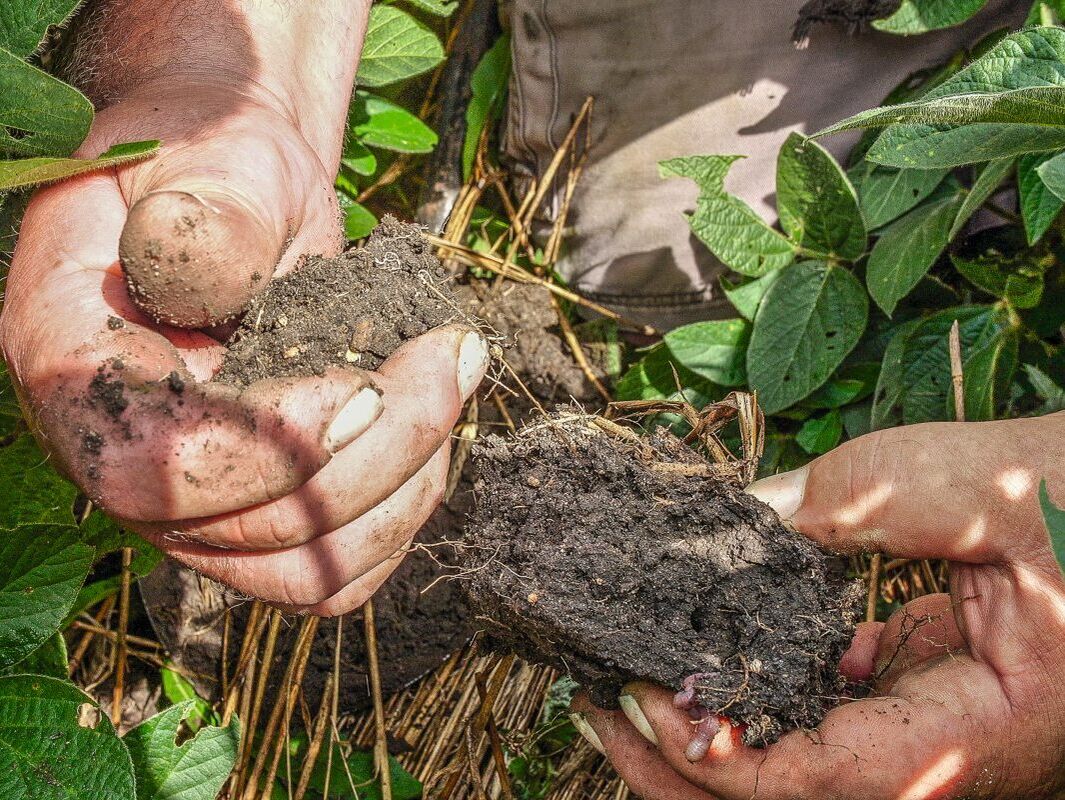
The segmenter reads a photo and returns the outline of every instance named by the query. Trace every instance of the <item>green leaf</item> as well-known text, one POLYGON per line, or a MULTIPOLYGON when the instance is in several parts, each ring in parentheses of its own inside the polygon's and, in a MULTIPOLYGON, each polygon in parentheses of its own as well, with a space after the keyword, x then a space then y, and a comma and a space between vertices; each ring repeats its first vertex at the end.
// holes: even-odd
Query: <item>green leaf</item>
POLYGON ((436 67, 445 57, 444 49, 437 37, 428 27, 407 13, 392 6, 376 4, 372 7, 357 76, 357 83, 370 87, 380 87, 413 77, 436 67))
POLYGON ((817 409, 828 409, 839 408, 862 400, 873 392, 880 373, 880 363, 858 362, 841 367, 834 376, 821 387, 806 398, 801 404, 804 408, 817 409))
POLYGON ((733 284, 725 276, 721 276, 720 280, 722 288, 727 297, 743 318, 749 321, 753 321, 764 296, 782 272, 781 268, 770 272, 760 277, 733 284))
POLYGON ((745 320, 733 319, 697 322, 672 330, 663 337, 664 344, 676 362, 691 372, 719 386, 728 387, 741 386, 745 381, 745 358, 752 325, 745 320))
MULTIPOLYGON (((1005 397, 1017 367, 1019 337, 1016 328, 1003 328, 971 353, 963 350, 964 400, 967 421, 988 421, 996 418, 997 407, 1005 397)), ((954 418, 953 386, 947 398, 946 416, 949 420, 954 418)))
POLYGON ((94 549, 80 540, 79 530, 73 526, 49 524, 31 524, 4 533, 0 537, 0 667, 12 664, 26 657, 56 631, 72 606, 92 564, 94 549))
POLYGON ((6 161, 0 161, 0 190, 31 186, 58 181, 84 173, 118 166, 154 155, 158 150, 160 142, 155 140, 116 145, 95 159, 84 159, 43 157, 6 161))
POLYGON ((1024 235, 1017 226, 1004 226, 999 228, 984 229, 967 238, 961 247, 955 249, 951 254, 951 260, 958 272, 978 288, 994 296, 1008 300, 1015 308, 1026 309, 1039 305, 1044 293, 1044 273, 1055 264, 1055 256, 1044 247, 1033 249, 1026 246, 1024 235))
POLYGON ((484 55, 471 76, 471 96, 465 114, 466 126, 462 159, 464 179, 468 179, 472 171, 477 149, 483 132, 490 121, 498 119, 503 107, 511 71, 510 34, 503 34, 484 55))
POLYGON ((644 356, 619 379, 614 390, 618 400, 644 400, 679 399, 683 396, 694 406, 701 407, 719 390, 704 378, 687 370, 683 366, 663 342, 647 350, 644 356), (683 389, 683 395, 677 389, 683 389))
POLYGON ((1024 23, 1025 27, 1040 25, 1045 26, 1060 25, 1065 16, 1065 2, 1061 0, 1035 0, 1024 23))
POLYGON ((70 800, 75 797, 96 800, 136 800, 133 767, 128 751, 116 734, 111 723, 90 697, 68 682, 37 675, 18 675, 0 678, 0 796, 14 800, 70 800), (91 708, 97 718, 94 725, 78 723, 84 708, 91 708))
POLYGON ((1042 162, 1036 171, 1040 178, 1048 189, 1060 200, 1065 201, 1065 157, 1065 153, 1060 153, 1042 162))
POLYGON ((135 768, 137 783, 137 800, 214 800, 235 765, 240 737, 240 724, 235 715, 227 727, 203 727, 191 738, 178 745, 177 739, 182 721, 192 712, 195 704, 192 700, 179 703, 146 720, 129 731, 124 738, 135 768))
POLYGON ((82 0, 6 0, 0 8, 0 47, 21 58, 26 58, 36 51, 50 26, 59 25, 66 21, 80 4, 82 0))
POLYGON ((357 175, 366 176, 372 175, 376 172, 378 163, 375 155, 363 143, 353 136, 349 135, 346 139, 343 155, 341 161, 342 166, 348 168, 357 175))
POLYGON ((912 35, 962 24, 981 10, 986 4, 988 0, 903 0, 898 9, 890 16, 885 19, 873 21, 872 26, 877 30, 900 35, 912 35))
POLYGON ((852 261, 858 259, 864 252, 867 240, 866 230, 854 189, 835 159, 817 143, 797 133, 792 133, 780 148, 777 165, 777 206, 782 228, 804 250, 828 257, 836 257, 852 261))
POLYGON ((75 89, 22 60, 6 50, 0 48, 0 157, 4 154, 32 156, 69 156, 82 143, 93 120, 93 108, 87 98, 75 89), (18 131, 17 137, 10 131, 18 131))
POLYGON ((1016 162, 1012 157, 989 162, 981 169, 971 188, 966 195, 948 234, 948 240, 953 240, 969 220, 998 189, 1010 174, 1016 162))
POLYGON ((896 422, 895 412, 901 401, 905 389, 903 359, 909 338, 920 323, 919 319, 904 323, 896 328, 885 350, 877 383, 873 396, 873 401, 870 414, 870 426, 873 431, 893 426, 896 422))
POLYGON ((963 354, 966 361, 990 343, 1006 329, 1012 327, 1008 317, 1001 309, 987 306, 969 306, 942 310, 922 320, 907 339, 902 361, 902 377, 903 389, 900 400, 903 423, 908 424, 948 419, 948 404, 951 388, 951 371, 948 344, 950 327, 956 318, 959 322, 959 331, 963 354))
POLYGON ((458 0, 401 0, 412 6, 433 15, 441 17, 448 17, 455 11, 458 6, 458 0))
POLYGON ((1044 163, 1053 158, 1055 154, 1029 154, 1020 158, 1018 165, 1018 189, 1020 206, 1028 243, 1032 246, 1039 241, 1056 219, 1065 203, 1047 187, 1037 171, 1044 163))
POLYGON ((349 112, 350 135, 354 135, 362 144, 403 153, 427 153, 432 151, 438 140, 437 134, 415 115, 404 108, 380 96, 359 89, 353 99, 349 112))
POLYGON ((1044 372, 1034 365, 1024 364, 1024 370, 1036 393, 1044 402, 1043 407, 1039 410, 1039 414, 1047 414, 1065 410, 1065 389, 1059 385, 1044 372))
POLYGON ((0 449, 0 529, 11 529, 23 524, 38 523, 74 524, 73 504, 78 492, 75 486, 58 475, 48 462, 48 458, 40 449, 31 435, 23 434, 8 446, 0 449))
POLYGON ((813 455, 823 454, 834 448, 840 441, 843 431, 842 418, 839 409, 833 409, 821 417, 808 420, 803 424, 796 436, 796 442, 804 451, 813 455))
POLYGON ((862 211, 870 230, 875 230, 893 221, 927 198, 939 185, 947 174, 947 170, 898 169, 866 163, 867 171, 862 178, 858 188, 862 211))
MULTIPOLYGON (((334 754, 329 784, 330 795, 352 800, 381 800, 382 795, 379 783, 375 776, 373 752, 356 750, 347 758, 347 772, 341 758, 334 754), (350 789, 353 781, 357 789, 357 795, 350 789)), ((390 773, 393 800, 416 800, 422 796, 422 785, 400 765, 394 757, 389 756, 390 773)), ((325 750, 324 747, 311 776, 310 787, 321 793, 325 785, 326 765, 325 750)))
POLYGON ((759 400, 765 413, 770 414, 780 411, 801 400, 823 384, 857 343, 866 326, 868 315, 868 297, 857 280, 848 270, 809 260, 786 270, 768 292, 758 311, 747 355, 748 382, 759 394, 759 400))
POLYGON ((1061 568, 1065 572, 1065 510, 1056 506, 1050 498, 1045 479, 1040 483, 1040 504, 1044 521, 1048 531, 1053 551, 1061 568))
POLYGON ((377 219, 365 206, 341 196, 340 204, 345 216, 345 234, 348 240, 362 239, 369 235, 378 223, 377 219))
POLYGON ((718 259, 741 274, 757 277, 790 264, 794 259, 796 246, 768 225, 741 199, 724 191, 723 181, 731 166, 740 156, 727 155, 677 158, 659 163, 661 177, 686 177, 695 181, 702 192, 697 204, 695 213, 688 218, 693 231, 718 259))
POLYGON ((2 670, 3 675, 26 674, 43 675, 63 680, 67 679, 68 673, 68 656, 66 642, 61 632, 57 631, 35 650, 24 659, 2 670))
POLYGON ((164 558, 163 553, 151 543, 137 534, 124 528, 97 509, 93 510, 80 526, 82 539, 96 548, 95 560, 98 560, 108 554, 127 547, 131 548, 135 551, 130 565, 131 571, 135 577, 142 577, 152 571, 164 558))
POLYGON ((914 288, 947 246, 951 228, 964 202, 964 196, 955 183, 952 191, 948 188, 932 199, 912 210, 885 229, 874 246, 867 263, 866 280, 870 294, 880 308, 890 316, 900 300, 914 288))

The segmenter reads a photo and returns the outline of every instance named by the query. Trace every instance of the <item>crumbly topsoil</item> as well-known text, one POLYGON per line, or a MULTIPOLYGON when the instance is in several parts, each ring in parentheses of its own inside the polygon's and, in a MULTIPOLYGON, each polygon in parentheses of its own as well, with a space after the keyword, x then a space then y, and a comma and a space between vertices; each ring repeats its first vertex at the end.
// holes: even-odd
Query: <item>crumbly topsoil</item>
POLYGON ((240 325, 227 343, 228 350, 216 380, 242 386, 262 378, 320 375, 329 367, 352 366, 374 370, 403 343, 443 324, 464 318, 451 289, 449 275, 416 228, 386 215, 363 248, 351 250, 334 259, 312 257, 291 274, 273 281, 250 305, 240 325))
POLYGON ((582 416, 564 413, 510 438, 488 437, 475 451, 477 509, 465 539, 463 584, 481 625, 499 646, 571 673, 599 705, 613 707, 623 683, 642 679, 681 690, 687 677, 700 706, 745 725, 744 740, 751 745, 772 742, 788 729, 815 727, 843 687, 836 667, 852 636, 860 599, 860 585, 845 578, 842 562, 784 526, 771 509, 730 482, 717 477, 708 461, 662 429, 638 445, 609 436, 582 416))

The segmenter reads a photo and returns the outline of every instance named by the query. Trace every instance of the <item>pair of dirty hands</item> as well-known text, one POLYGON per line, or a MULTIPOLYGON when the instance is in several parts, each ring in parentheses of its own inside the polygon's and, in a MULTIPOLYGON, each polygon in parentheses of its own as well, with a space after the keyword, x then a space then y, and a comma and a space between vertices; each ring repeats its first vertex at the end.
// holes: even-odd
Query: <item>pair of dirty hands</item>
MULTIPOLYGON (((245 390, 202 382, 218 367, 224 349, 216 333, 157 325, 130 302, 119 265, 119 248, 169 247, 184 215, 199 214, 201 231, 185 245, 191 269, 186 306, 236 310, 245 302, 254 274, 277 275, 294 268, 302 253, 336 253, 342 242, 331 178, 339 159, 341 125, 317 141, 267 95, 237 97, 209 82, 136 89, 101 113, 81 154, 95 155, 118 141, 156 137, 166 142, 161 155, 145 162, 78 178, 38 191, 25 215, 0 321, 3 350, 23 406, 51 459, 99 505, 185 564, 242 592, 291 608, 328 616, 361 605, 397 565, 405 547, 438 503, 444 488, 452 425, 482 377, 488 358, 483 338, 468 328, 447 325, 405 345, 373 374, 339 369, 318 378, 261 381, 245 390), (168 376, 175 371, 185 382, 179 393, 168 376)), ((879 432, 854 440, 803 469, 751 487, 798 530, 834 551, 882 550, 901 557, 951 559, 951 593, 920 598, 882 624, 862 625, 840 668, 852 679, 873 678, 878 696, 839 706, 816 731, 794 732, 762 751, 743 747, 727 722, 704 757, 693 764, 684 757, 693 725, 663 688, 628 686, 619 712, 601 712, 579 698, 574 708, 577 727, 609 756, 638 795, 658 799, 839 798, 1042 797, 1062 788, 1065 739, 1065 589, 1041 520, 1036 493, 1043 477, 1059 502, 1065 497, 1065 417, 1059 416, 985 424, 925 425, 879 432)))

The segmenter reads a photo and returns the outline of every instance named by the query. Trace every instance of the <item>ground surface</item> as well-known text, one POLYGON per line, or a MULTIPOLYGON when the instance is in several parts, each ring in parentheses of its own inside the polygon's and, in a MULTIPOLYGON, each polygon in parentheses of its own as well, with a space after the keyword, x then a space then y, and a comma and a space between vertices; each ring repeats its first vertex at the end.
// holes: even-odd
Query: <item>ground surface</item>
POLYGON ((600 705, 613 705, 624 682, 637 678, 681 689, 687 677, 701 706, 747 725, 745 740, 756 745, 772 740, 789 728, 815 726, 843 689, 836 667, 853 631, 861 589, 844 578, 843 564, 782 525, 771 509, 727 481, 704 475, 709 464, 673 437, 661 434, 639 446, 620 442, 582 420, 534 426, 514 439, 491 437, 476 454, 478 509, 468 529, 463 566, 469 571, 463 581, 479 620, 497 643, 533 661, 545 662, 572 673, 600 705))

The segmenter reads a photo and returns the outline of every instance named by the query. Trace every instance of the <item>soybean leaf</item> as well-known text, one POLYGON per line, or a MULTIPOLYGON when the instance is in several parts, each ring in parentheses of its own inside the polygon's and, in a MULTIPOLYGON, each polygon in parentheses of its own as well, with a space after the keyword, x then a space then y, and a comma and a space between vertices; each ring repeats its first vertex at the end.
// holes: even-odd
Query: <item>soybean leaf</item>
POLYGON ((87 98, 75 89, 22 60, 8 51, 0 48, 0 155, 49 156, 67 156, 79 146, 87 134, 93 118, 93 108, 87 98))
POLYGON ((74 525, 73 506, 78 491, 72 484, 58 475, 48 462, 48 458, 40 449, 30 434, 23 434, 8 446, 0 449, 0 529, 10 529, 28 523, 50 523, 74 525))
POLYGON ((164 558, 163 553, 151 543, 135 533, 124 528, 95 508, 80 525, 82 540, 95 548, 95 559, 98 560, 108 554, 127 547, 132 548, 134 552, 130 567, 133 577, 142 577, 152 571, 164 558))
POLYGON ((43 157, 4 161, 0 161, 0 191, 58 181, 87 172, 110 168, 142 159, 155 154, 161 142, 154 140, 116 145, 94 159, 43 157))
POLYGON ((345 197, 340 196, 340 205, 345 217, 345 234, 347 239, 352 240, 362 239, 369 235, 376 226, 378 222, 377 218, 366 208, 360 204, 345 197))
POLYGON ((855 260, 863 254, 867 240, 866 230, 854 188, 834 158, 817 143, 797 133, 792 133, 780 148, 777 165, 777 205, 781 226, 794 242, 807 251, 830 257, 855 260))
POLYGON ((194 709, 194 701, 188 700, 177 704, 144 721, 129 731, 124 738, 134 765, 137 782, 137 800, 214 800, 235 764, 240 737, 240 724, 235 715, 226 727, 203 727, 192 737, 177 745, 177 739, 181 723, 194 709))
POLYGON ((1032 246, 1039 241, 1055 220, 1065 204, 1060 197, 1050 190, 1039 175, 1038 170, 1043 164, 1053 158, 1054 154, 1028 154, 1021 157, 1018 163, 1018 176, 1017 181, 1020 206, 1028 243, 1032 246))
POLYGON ((870 426, 873 431, 893 426, 895 419, 895 412, 899 405, 905 390, 903 360, 908 339, 920 323, 920 320, 912 320, 897 327, 885 350, 870 412, 870 426))
POLYGON ((752 326, 745 320, 733 319, 692 323, 673 330, 666 334, 663 340, 668 350, 677 363, 714 384, 725 387, 739 386, 745 382, 745 357, 752 326))
POLYGON ((990 198, 1012 171, 1016 160, 1011 157, 989 162, 983 166, 969 191, 966 195, 948 234, 948 240, 953 240, 976 211, 990 198))
POLYGON ((1024 364, 1024 370, 1037 395, 1045 403, 1038 413, 1047 414, 1065 410, 1065 389, 1060 386, 1044 372, 1034 365, 1024 364))
POLYGON ((807 454, 818 455, 827 452, 836 446, 842 437, 843 427, 841 415, 839 409, 833 409, 822 417, 809 419, 802 426, 796 436, 796 442, 807 454))
POLYGON ((444 49, 437 37, 429 28, 406 12, 392 6, 376 4, 372 7, 356 80, 361 86, 380 87, 421 74, 437 66, 444 59, 444 49))
POLYGON ((354 135, 362 144, 403 153, 427 153, 432 151, 438 140, 437 134, 413 113, 387 99, 358 89, 349 109, 349 136, 354 135))
POLYGON ((881 31, 901 35, 910 35, 924 33, 928 31, 951 27, 962 24, 981 10, 988 0, 903 0, 898 9, 887 18, 873 21, 872 26, 881 31))
POLYGON ((31 524, 0 533, 0 667, 12 664, 26 657, 56 631, 72 606, 92 564, 94 549, 81 541, 78 529, 74 526, 50 524, 31 524))
POLYGON ((466 126, 462 159, 464 179, 468 179, 471 173, 477 150, 482 134, 488 124, 500 116, 511 71, 510 35, 504 33, 484 55, 471 76, 471 95, 465 116, 466 126))
POLYGON ((762 408, 768 415, 780 411, 801 400, 823 384, 857 343, 866 326, 868 315, 868 299, 861 285, 849 271, 817 261, 806 261, 786 270, 770 289, 763 301, 756 317, 747 356, 748 383, 758 392, 762 408))
POLYGON ((695 181, 701 190, 695 213, 689 216, 689 223, 693 231, 718 259, 741 274, 757 277, 789 264, 794 260, 796 245, 765 223, 743 200, 726 192, 722 183, 731 165, 742 156, 726 155, 677 158, 660 162, 660 174, 664 177, 686 177, 695 181))
MULTIPOLYGON (((375 770, 373 752, 356 750, 348 757, 346 771, 341 758, 334 755, 329 784, 331 794, 335 792, 346 800, 381 800, 382 794, 375 770), (357 796, 350 791, 352 781, 358 789, 357 796)), ((389 765, 393 800, 416 800, 422 796, 422 784, 406 771, 393 756, 389 756, 389 765)), ((324 790, 327 761, 320 755, 311 776, 310 786, 320 793, 324 790)))
POLYGON ((81 0, 7 0, 0 8, 0 47, 21 58, 26 58, 36 51, 50 26, 62 24, 81 3, 81 0))
POLYGON ((955 182, 951 185, 944 185, 934 198, 912 210, 885 229, 874 246, 867 263, 866 281, 870 294, 880 308, 890 316, 900 300, 914 288, 943 251, 948 243, 950 230, 964 202, 964 195, 955 182))
POLYGON ((722 288, 728 299, 744 319, 753 321, 763 297, 780 275, 783 270, 777 269, 757 278, 747 280, 741 283, 732 283, 724 275, 720 279, 722 288))
POLYGON ((652 400, 683 397, 694 406, 699 407, 707 402, 718 389, 704 378, 684 368, 664 343, 660 343, 646 351, 645 355, 618 380, 615 389, 617 400, 652 400), (683 395, 679 393, 678 383, 683 389, 683 395))
POLYGON ((951 259, 958 272, 980 289, 996 297, 1007 299, 1015 308, 1026 309, 1036 307, 1041 301, 1044 291, 1044 274, 1055 262, 1055 255, 1044 246, 1033 249, 1026 247, 1024 235, 1016 225, 983 230, 969 237, 961 247, 951 254, 951 259))
POLYGON ((903 356, 903 393, 901 399, 902 421, 907 424, 947 419, 947 405, 951 387, 951 373, 948 343, 950 327, 956 318, 959 322, 959 331, 963 354, 970 354, 981 349, 1005 328, 1010 326, 1008 318, 1000 309, 988 306, 972 306, 947 309, 923 319, 908 338, 903 356))
POLYGON ((454 12, 458 5, 458 0, 401 0, 412 6, 433 15, 441 17, 448 17, 454 12))
POLYGON ((373 175, 377 169, 377 158, 365 145, 354 136, 349 135, 346 140, 341 161, 342 167, 350 170, 357 175, 366 176, 373 175))
POLYGON ((24 674, 43 675, 64 680, 68 677, 68 655, 65 640, 61 632, 57 631, 36 649, 20 661, 0 671, 4 675, 24 674))
POLYGON ((891 222, 920 203, 936 189, 948 172, 944 170, 899 169, 867 163, 862 166, 867 168, 858 187, 858 191, 863 214, 870 230, 875 230, 891 222))
POLYGON ((1053 550, 1061 569, 1065 572, 1065 510, 1056 506, 1050 498, 1045 479, 1041 481, 1039 497, 1044 521, 1047 528, 1053 550))
POLYGON ((111 723, 90 697, 68 682, 38 675, 16 675, 0 678, 0 796, 7 798, 32 798, 36 800, 69 800, 73 798, 92 798, 96 800, 136 800, 134 772, 128 751, 117 736, 111 723), (96 724, 83 724, 82 713, 87 707, 96 724))
POLYGON ((860 362, 841 367, 833 377, 804 400, 801 405, 805 408, 818 409, 829 409, 838 408, 862 400, 873 392, 880 372, 880 365, 876 363, 860 362))
POLYGON ((1065 16, 1065 2, 1061 0, 1036 0, 1030 10, 1025 22, 1025 27, 1038 25, 1049 26, 1060 25, 1065 16))
POLYGON ((1065 200, 1065 159, 1061 158, 1064 154, 1060 153, 1042 162, 1036 170, 1040 178, 1049 190, 1060 200, 1065 200))

